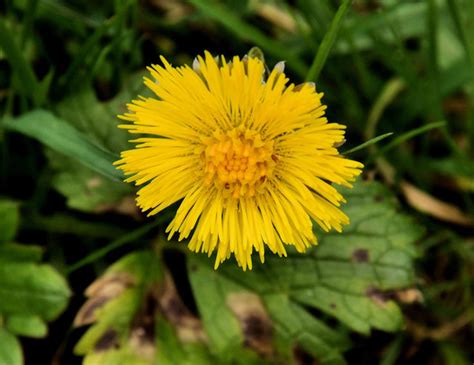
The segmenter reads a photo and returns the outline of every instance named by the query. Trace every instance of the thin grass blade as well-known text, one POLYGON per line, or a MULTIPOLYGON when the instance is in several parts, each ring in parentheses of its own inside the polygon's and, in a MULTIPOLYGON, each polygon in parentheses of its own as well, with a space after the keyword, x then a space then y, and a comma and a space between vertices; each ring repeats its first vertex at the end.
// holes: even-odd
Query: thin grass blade
POLYGON ((338 9, 331 23, 328 31, 325 35, 319 47, 312 64, 310 68, 306 77, 306 81, 316 81, 321 71, 334 44, 336 39, 344 17, 353 0, 344 0, 338 9))

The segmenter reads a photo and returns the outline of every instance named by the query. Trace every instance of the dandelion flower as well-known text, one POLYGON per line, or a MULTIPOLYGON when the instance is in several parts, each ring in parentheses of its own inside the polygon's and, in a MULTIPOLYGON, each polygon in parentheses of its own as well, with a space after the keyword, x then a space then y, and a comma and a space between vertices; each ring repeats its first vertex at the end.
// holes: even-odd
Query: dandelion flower
POLYGON ((167 228, 169 239, 177 232, 179 240, 189 239, 188 247, 196 252, 216 253, 215 268, 233 254, 238 264, 244 270, 252 268, 251 252, 256 251, 263 263, 265 248, 281 256, 286 256, 285 245, 293 245, 299 253, 318 242, 313 232, 313 221, 327 231, 334 229, 340 232, 343 225, 349 223, 348 217, 338 208, 344 199, 332 184, 347 186, 361 173, 362 164, 340 156, 336 146, 343 142, 345 126, 328 122, 324 115, 326 107, 321 104, 322 93, 317 93, 313 83, 306 83, 300 86, 289 84, 280 61, 265 79, 265 65, 260 59, 248 57, 241 59, 235 55, 229 63, 223 56, 218 60, 205 51, 205 56, 196 59, 193 66, 173 67, 161 56, 162 65, 148 67, 153 79, 145 78, 145 85, 157 95, 149 98, 140 97, 127 106, 130 112, 120 117, 130 123, 119 126, 139 135, 134 149, 122 152, 120 161, 116 163, 129 176, 127 180, 143 187, 138 191, 137 204, 142 210, 153 216, 176 202, 180 202, 174 218, 167 228))

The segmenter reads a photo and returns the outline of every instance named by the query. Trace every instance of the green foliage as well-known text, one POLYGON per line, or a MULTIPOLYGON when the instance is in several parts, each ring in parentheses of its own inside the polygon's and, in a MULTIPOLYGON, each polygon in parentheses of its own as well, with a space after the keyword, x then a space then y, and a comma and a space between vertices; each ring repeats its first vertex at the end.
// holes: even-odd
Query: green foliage
POLYGON ((17 119, 10 119, 5 122, 5 126, 10 129, 24 134, 37 139, 49 147, 54 149, 69 157, 76 158, 83 164, 103 174, 111 179, 120 179, 122 175, 111 164, 118 158, 110 152, 103 149, 92 142, 83 134, 79 132, 71 126, 51 113, 43 110, 38 110, 26 114, 17 119))
POLYGON ((101 279, 95 283, 99 287, 91 292, 92 299, 103 303, 99 305, 91 301, 90 309, 86 306, 83 312, 87 314, 87 318, 80 319, 80 314, 76 322, 81 322, 97 321, 82 338, 75 348, 75 352, 82 355, 86 355, 85 363, 93 364, 106 363, 125 354, 130 362, 132 358, 138 363, 145 361, 141 356, 140 351, 133 351, 132 345, 129 338, 132 334, 133 330, 131 326, 137 313, 141 310, 146 298, 153 296, 153 287, 162 283, 164 273, 155 256, 147 252, 137 252, 126 257, 109 268, 101 279), (113 291, 113 296, 107 293, 113 291))
POLYGON ((8 242, 15 236, 19 218, 18 205, 8 201, 1 201, 1 221, 10 223, 9 230, 3 230, 0 242, 0 364, 19 365, 23 363, 21 351, 16 335, 32 337, 44 337, 47 333, 46 321, 50 321, 56 318, 66 307, 70 293, 66 282, 62 276, 49 265, 40 264, 41 250, 35 246, 27 246, 8 242))
POLYGON ((209 260, 197 255, 188 255, 188 274, 206 335, 201 334, 202 329, 197 319, 190 317, 173 288, 170 276, 166 273, 161 256, 151 252, 136 252, 125 257, 110 267, 86 292, 89 298, 75 320, 80 324, 94 323, 76 346, 76 353, 86 355, 84 364, 147 364, 172 362, 206 364, 275 363, 289 361, 296 345, 311 354, 322 364, 346 364, 343 354, 351 345, 346 333, 351 329, 368 335, 372 328, 395 332, 403 326, 403 320, 399 307, 393 299, 397 290, 412 287, 415 283, 413 260, 418 254, 414 244, 424 231, 408 217, 398 212, 398 205, 392 194, 381 184, 358 182, 353 190, 344 191, 349 200, 344 209, 353 221, 344 234, 321 234, 320 244, 305 255, 290 253, 288 258, 280 259, 270 256, 264 264, 257 265, 252 272, 244 273, 233 264, 225 264, 217 270, 213 270, 209 260), (192 321, 194 343, 184 342, 177 335, 186 321, 192 321), (311 313, 308 308, 316 309, 341 322, 336 328, 311 313), (136 333, 142 333, 149 337, 136 340, 136 333))
MULTIPOLYGON (((82 90, 67 98, 56 106, 57 113, 67 122, 85 135, 96 144, 106 150, 111 151, 117 155, 128 147, 128 135, 124 130, 116 129, 119 122, 117 115, 126 111, 125 104, 138 95, 147 95, 143 85, 142 74, 137 74, 130 78, 124 87, 122 92, 109 102, 99 102, 96 97, 94 91, 90 88, 82 90)), ((55 188, 67 198, 68 205, 72 208, 88 212, 104 210, 132 193, 131 187, 118 181, 111 182, 107 177, 109 172, 98 171, 93 168, 87 167, 79 161, 76 156, 63 156, 50 150, 48 156, 51 165, 56 172, 52 183, 55 188)), ((120 177, 120 172, 116 169, 113 176, 120 177)), ((114 156, 114 161, 119 158, 114 156)))
MULTIPOLYGON (((90 297, 76 317, 76 326, 94 322, 75 347, 75 352, 84 356, 84 365, 100 365, 107 364, 120 365, 185 364, 212 364, 210 356, 203 344, 199 342, 184 343, 176 336, 176 329, 170 322, 183 326, 179 321, 192 321, 192 317, 185 317, 183 312, 180 312, 182 304, 176 294, 174 286, 159 257, 153 252, 144 251, 130 254, 111 266, 102 277, 92 284, 85 293, 90 297)), ((199 331, 198 327, 190 327, 188 335, 193 335, 192 331, 199 331)))
POLYGON ((21 365, 23 362, 23 356, 21 350, 20 344, 17 338, 12 334, 6 330, 0 327, 0 364, 17 365, 21 365))
POLYGON ((208 260, 193 256, 189 258, 189 276, 201 315, 213 347, 221 356, 232 354, 234 349, 242 345, 243 337, 238 321, 227 304, 231 296, 236 293, 252 293, 261 298, 274 322, 275 335, 281 338, 279 342, 299 345, 314 356, 323 364, 345 364, 341 353, 349 345, 342 329, 335 330, 307 312, 307 308, 315 308, 335 318, 353 330, 366 334, 373 328, 389 331, 399 330, 404 322, 399 308, 391 298, 392 291, 414 285, 413 260, 417 253, 414 244, 423 231, 411 219, 397 212, 397 205, 390 193, 380 184, 358 183, 354 189, 345 191, 348 201, 344 209, 351 218, 351 224, 343 234, 320 234, 320 244, 306 255, 290 254, 287 259, 267 258, 264 264, 258 265, 250 272, 242 274, 233 264, 228 264, 214 272, 208 260))
POLYGON ((0 242, 4 242, 9 241, 13 239, 18 228, 19 220, 19 215, 18 204, 12 201, 6 200, 0 200, 0 242))

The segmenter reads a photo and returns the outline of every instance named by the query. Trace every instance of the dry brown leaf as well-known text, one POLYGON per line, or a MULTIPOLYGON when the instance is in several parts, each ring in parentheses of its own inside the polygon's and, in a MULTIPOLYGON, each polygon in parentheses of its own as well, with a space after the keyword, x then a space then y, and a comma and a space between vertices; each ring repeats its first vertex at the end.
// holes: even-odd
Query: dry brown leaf
POLYGON ((166 273, 164 282, 159 294, 158 299, 160 310, 165 318, 175 327, 177 334, 181 341, 186 342, 204 342, 208 341, 200 320, 193 315, 184 304, 178 294, 170 274, 166 273))
POLYGON ((279 27, 291 33, 296 33, 297 28, 296 23, 292 16, 285 11, 279 8, 272 4, 264 3, 259 3, 256 9, 256 13, 266 20, 279 27))
POLYGON ((140 211, 140 210, 137 206, 134 196, 126 196, 119 200, 118 202, 98 205, 93 212, 100 213, 113 212, 125 215, 134 218, 135 220, 139 220, 143 218, 143 216, 140 211))
POLYGON ((394 296, 398 302, 406 304, 421 303, 424 301, 423 295, 422 295, 421 291, 415 288, 408 288, 406 289, 398 290, 394 292, 394 296))
POLYGON ((245 341, 245 345, 254 350, 261 355, 265 357, 271 356, 273 353, 272 338, 273 334, 272 323, 263 304, 258 296, 254 294, 246 292, 230 294, 227 298, 226 302, 229 307, 236 316, 241 326, 245 341))
POLYGON ((95 314, 98 309, 103 307, 108 302, 112 299, 118 296, 127 288, 134 285, 134 281, 133 277, 126 273, 115 273, 101 277, 95 281, 86 289, 85 294, 88 299, 80 309, 77 314, 74 320, 73 325, 77 327, 94 323, 96 320, 95 314))
POLYGON ((454 334, 462 329, 466 326, 470 324, 472 320, 472 315, 470 311, 466 311, 456 318, 448 322, 443 323, 436 327, 429 327, 424 324, 416 322, 408 318, 405 318, 407 325, 408 330, 416 340, 421 341, 427 339, 438 341, 442 341, 451 338, 454 334))
POLYGON ((407 201, 411 206, 419 211, 443 221, 465 226, 474 226, 474 217, 471 217, 461 211, 458 207, 438 199, 419 189, 413 185, 403 180, 400 184, 400 188, 407 201))

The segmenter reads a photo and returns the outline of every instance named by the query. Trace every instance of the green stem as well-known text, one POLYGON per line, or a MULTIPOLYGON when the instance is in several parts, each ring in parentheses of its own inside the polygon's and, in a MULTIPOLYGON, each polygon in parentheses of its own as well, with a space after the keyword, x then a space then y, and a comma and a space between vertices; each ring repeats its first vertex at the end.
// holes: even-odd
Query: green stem
POLYGON ((164 213, 158 218, 153 222, 146 225, 142 226, 115 240, 106 246, 95 251, 90 254, 84 258, 71 265, 67 268, 66 273, 68 275, 87 265, 100 259, 106 255, 110 252, 114 250, 138 239, 146 234, 163 223, 170 219, 170 214, 164 213))

